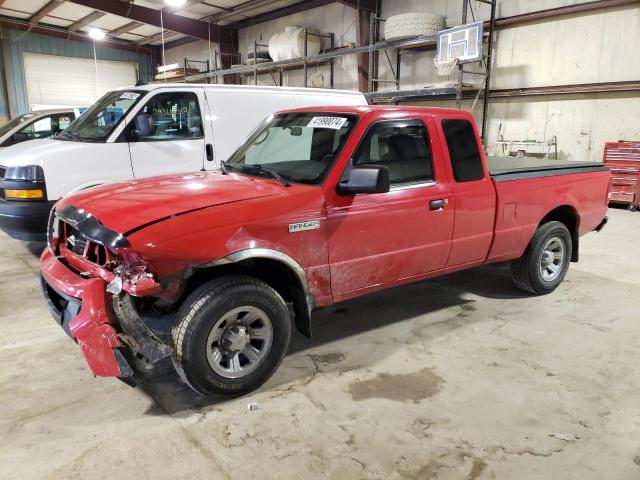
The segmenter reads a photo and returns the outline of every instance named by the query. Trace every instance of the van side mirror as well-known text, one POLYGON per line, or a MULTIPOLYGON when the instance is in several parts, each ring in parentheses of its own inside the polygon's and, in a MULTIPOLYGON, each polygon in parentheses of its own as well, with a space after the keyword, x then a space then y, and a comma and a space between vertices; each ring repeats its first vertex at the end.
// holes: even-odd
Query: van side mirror
POLYGON ((152 116, 147 114, 139 114, 134 118, 133 123, 133 127, 131 131, 132 135, 134 139, 138 139, 151 136, 154 133, 155 129, 152 116))
POLYGON ((19 132, 14 134, 12 138, 13 140, 13 144, 21 143, 32 139, 32 136, 26 133, 23 133, 19 132))
POLYGON ((390 184, 388 168, 384 166, 368 165, 353 168, 348 178, 340 181, 337 190, 338 195, 349 196, 359 194, 387 193, 390 189, 390 184))

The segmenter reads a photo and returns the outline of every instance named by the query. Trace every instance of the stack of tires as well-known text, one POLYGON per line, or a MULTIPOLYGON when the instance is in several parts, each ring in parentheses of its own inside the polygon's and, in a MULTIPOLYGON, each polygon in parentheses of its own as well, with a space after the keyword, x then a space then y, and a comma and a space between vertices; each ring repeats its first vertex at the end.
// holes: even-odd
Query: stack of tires
POLYGON ((256 59, 254 59, 254 52, 255 51, 251 50, 247 52, 247 64, 252 65, 256 63, 260 64, 265 63, 272 61, 268 51, 259 51, 255 52, 256 59))
POLYGON ((444 16, 440 15, 424 13, 407 13, 392 16, 387 19, 385 23, 385 39, 389 41, 406 39, 416 37, 431 36, 446 28, 446 20, 444 16))

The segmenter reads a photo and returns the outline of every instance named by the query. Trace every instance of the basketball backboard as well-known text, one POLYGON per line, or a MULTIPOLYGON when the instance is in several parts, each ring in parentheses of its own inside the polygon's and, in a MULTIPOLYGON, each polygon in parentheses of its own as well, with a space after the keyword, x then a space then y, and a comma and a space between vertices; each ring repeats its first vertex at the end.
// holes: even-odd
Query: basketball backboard
POLYGON ((475 23, 467 24, 441 31, 437 33, 437 52, 436 59, 443 60, 458 58, 460 63, 468 63, 482 60, 482 48, 483 22, 477 22, 475 23))

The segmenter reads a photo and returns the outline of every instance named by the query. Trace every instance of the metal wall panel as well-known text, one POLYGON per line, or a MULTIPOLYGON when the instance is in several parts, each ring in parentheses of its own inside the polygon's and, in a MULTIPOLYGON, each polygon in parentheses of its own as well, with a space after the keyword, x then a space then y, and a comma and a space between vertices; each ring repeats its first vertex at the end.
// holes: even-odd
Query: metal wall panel
MULTIPOLYGON (((30 33, 25 34, 21 31, 6 29, 4 33, 8 56, 8 70, 7 74, 10 78, 8 97, 14 112, 21 114, 29 111, 25 82, 23 59, 23 52, 83 58, 93 58, 93 47, 91 43, 81 42, 43 35, 30 33)), ((96 48, 97 58, 103 60, 130 62, 137 63, 141 80, 149 81, 153 78, 154 73, 151 55, 144 53, 136 53, 112 48, 102 44, 97 44, 96 48)), ((3 112, 0 102, 0 116, 9 114, 3 112)), ((5 112, 9 110, 5 104, 5 112)))

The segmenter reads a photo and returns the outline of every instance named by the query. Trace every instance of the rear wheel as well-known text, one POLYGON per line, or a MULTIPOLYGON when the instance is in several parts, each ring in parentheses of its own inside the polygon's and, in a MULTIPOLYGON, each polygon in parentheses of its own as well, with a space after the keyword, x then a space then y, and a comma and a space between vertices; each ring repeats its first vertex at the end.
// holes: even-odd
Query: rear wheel
POLYGON ((291 323, 289 313, 285 303, 278 293, 265 283, 251 277, 231 276, 214 280, 198 288, 187 299, 179 311, 179 322, 172 330, 174 348, 173 363, 180 377, 193 389, 205 395, 239 395, 258 388, 274 373, 286 353, 291 333, 291 323))
POLYGON ((512 274, 515 285, 522 290, 538 295, 549 293, 556 289, 565 277, 572 257, 572 241, 570 232, 564 224, 556 221, 552 221, 541 226, 537 229, 523 256, 511 263, 512 274))

